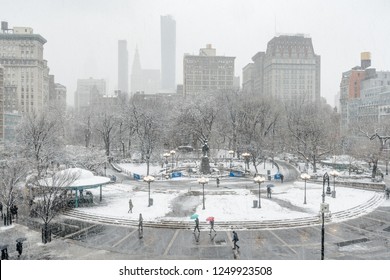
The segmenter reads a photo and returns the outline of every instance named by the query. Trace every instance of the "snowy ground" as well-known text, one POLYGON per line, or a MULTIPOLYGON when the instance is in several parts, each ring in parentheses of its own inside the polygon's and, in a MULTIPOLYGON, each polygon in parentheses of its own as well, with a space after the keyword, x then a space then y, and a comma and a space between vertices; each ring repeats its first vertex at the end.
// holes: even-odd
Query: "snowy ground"
MULTIPOLYGON (((253 207, 253 200, 258 200, 258 185, 247 181, 243 184, 225 184, 225 180, 221 182, 221 188, 205 185, 205 210, 202 210, 202 187, 193 179, 183 183, 183 187, 167 189, 165 185, 161 185, 157 182, 151 184, 151 196, 153 200, 153 206, 148 207, 148 188, 146 183, 134 185, 116 184, 104 187, 103 194, 103 201, 94 207, 79 208, 78 210, 92 214, 132 219, 137 219, 140 212, 146 220, 152 221, 167 220, 189 220, 192 213, 198 213, 201 221, 210 216, 214 216, 216 220, 231 221, 290 219, 314 216, 318 214, 320 205, 322 201, 322 185, 307 183, 306 199, 308 204, 303 204, 304 198, 304 182, 284 183, 274 183, 272 198, 266 198, 266 188, 267 182, 261 185, 261 209, 253 207), (131 197, 134 206, 133 213, 128 213, 128 201, 131 197)), ((326 202, 330 204, 330 212, 336 212, 352 208, 365 203, 374 196, 376 192, 340 187, 336 185, 337 198, 326 196, 326 202)), ((99 196, 96 190, 95 197, 99 196)))

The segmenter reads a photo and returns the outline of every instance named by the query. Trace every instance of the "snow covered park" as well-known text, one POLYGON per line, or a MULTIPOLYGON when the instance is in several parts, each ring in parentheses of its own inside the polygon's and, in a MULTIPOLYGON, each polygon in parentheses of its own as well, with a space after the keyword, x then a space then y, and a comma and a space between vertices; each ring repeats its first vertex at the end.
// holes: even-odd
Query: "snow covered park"
MULTIPOLYGON (((306 190, 306 198, 307 204, 304 204, 304 182, 284 183, 273 183, 271 199, 266 197, 266 182, 261 185, 261 208, 254 208, 253 201, 258 199, 258 184, 248 181, 239 182, 226 179, 221 181, 221 186, 217 188, 215 182, 210 181, 209 185, 205 185, 205 207, 203 211, 203 195, 202 186, 198 184, 196 180, 182 179, 182 187, 169 188, 161 182, 151 182, 151 196, 154 204, 148 208, 148 185, 144 181, 129 185, 125 184, 114 184, 104 187, 103 201, 92 207, 79 208, 78 211, 90 214, 137 220, 140 212, 146 221, 157 221, 172 220, 183 221, 190 220, 190 216, 194 213, 198 213, 200 220, 205 221, 207 217, 212 216, 218 221, 249 221, 291 219, 316 216, 319 212, 322 199, 322 184, 307 183, 306 190), (134 206, 132 213, 128 213, 128 202, 131 198, 134 206)), ((336 186, 337 198, 326 196, 325 201, 329 204, 331 213, 335 213, 363 205, 375 197, 384 194, 376 192, 336 186)))

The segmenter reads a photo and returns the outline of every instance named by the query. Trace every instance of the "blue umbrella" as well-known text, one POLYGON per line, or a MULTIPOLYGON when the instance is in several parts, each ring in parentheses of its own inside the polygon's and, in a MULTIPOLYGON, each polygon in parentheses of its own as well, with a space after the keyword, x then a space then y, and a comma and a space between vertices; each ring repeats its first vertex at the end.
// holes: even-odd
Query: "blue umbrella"
POLYGON ((275 187, 275 185, 273 184, 268 184, 267 187, 275 187))
POLYGON ((199 215, 195 213, 196 214, 194 214, 189 218, 194 219, 195 219, 199 217, 199 215))

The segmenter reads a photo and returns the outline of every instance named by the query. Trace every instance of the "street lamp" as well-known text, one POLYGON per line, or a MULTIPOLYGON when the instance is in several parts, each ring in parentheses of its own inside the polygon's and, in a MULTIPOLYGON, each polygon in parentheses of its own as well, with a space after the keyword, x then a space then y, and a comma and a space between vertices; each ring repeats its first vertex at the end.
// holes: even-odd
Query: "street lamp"
POLYGON ((232 167, 232 160, 234 155, 234 151, 233 150, 229 150, 229 152, 228 152, 230 155, 230 170, 232 167))
POLYGON ((152 206, 151 205, 150 190, 150 183, 154 181, 156 179, 153 176, 149 175, 147 177, 146 175, 143 179, 143 181, 147 182, 148 184, 148 207, 152 206))
POLYGON ((335 170, 334 170, 329 173, 329 174, 334 177, 334 188, 332 193, 332 197, 334 198, 336 197, 335 184, 335 178, 341 174, 335 170))
POLYGON ((250 154, 246 152, 241 155, 244 157, 245 163, 244 162, 245 168, 245 175, 247 172, 247 166, 250 155, 250 154))
POLYGON ((170 154, 172 157, 172 171, 173 173, 174 161, 174 156, 176 152, 175 150, 171 150, 170 153, 170 154))
POLYGON ((327 173, 326 172, 323 176, 323 187, 322 202, 320 206, 320 211, 322 218, 321 240, 321 260, 324 260, 324 247, 325 229, 324 225, 325 219, 325 212, 328 213, 329 211, 329 206, 326 202, 325 204, 325 187, 326 181, 329 189, 329 177, 327 173))
POLYGON ((261 208, 261 204, 260 197, 261 199, 260 192, 260 188, 261 182, 262 184, 265 180, 265 178, 261 176, 257 176, 254 178, 254 182, 257 183, 258 183, 259 191, 259 199, 258 208, 261 208))
POLYGON ((203 192, 203 208, 201 209, 205 210, 205 198, 204 189, 204 185, 208 183, 209 181, 209 179, 204 177, 200 177, 202 178, 198 179, 198 183, 201 184, 202 184, 203 192))
POLYGON ((170 155, 170 153, 164 153, 163 156, 165 157, 166 171, 166 176, 168 172, 168 165, 167 167, 168 163, 168 158, 170 155))
POLYGON ((309 178, 310 180, 310 175, 309 175, 305 173, 303 173, 302 175, 301 173, 301 178, 305 181, 304 192, 304 204, 306 204, 306 182, 309 178))

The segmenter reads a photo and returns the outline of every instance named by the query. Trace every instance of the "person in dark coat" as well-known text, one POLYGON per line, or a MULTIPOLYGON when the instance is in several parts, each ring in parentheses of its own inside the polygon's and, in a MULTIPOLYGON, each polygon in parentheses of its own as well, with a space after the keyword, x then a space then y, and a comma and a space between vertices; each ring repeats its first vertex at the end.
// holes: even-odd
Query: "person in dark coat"
POLYGON ((141 212, 139 215, 139 222, 138 229, 139 231, 143 231, 143 218, 141 212))
POLYGON ((271 195, 272 191, 270 186, 267 186, 267 198, 271 198, 271 195))
POLYGON ((196 217, 195 221, 194 234, 197 228, 198 232, 200 232, 199 225, 199 221, 198 217, 196 217))
POLYGON ((133 205, 132 201, 133 200, 129 199, 129 207, 128 214, 129 212, 132 213, 133 205))
POLYGON ((7 248, 5 248, 1 250, 1 260, 7 260, 9 259, 8 252, 7 248))
POLYGON ((211 233, 213 230, 216 234, 216 232, 214 228, 214 219, 212 219, 209 221, 210 225, 210 231, 209 235, 211 235, 211 233))
POLYGON ((233 250, 237 248, 237 249, 241 248, 237 245, 237 243, 239 240, 237 233, 234 231, 233 232, 233 243, 234 245, 233 250))
POLYGON ((281 183, 283 183, 284 177, 284 175, 282 174, 280 174, 281 183))
POLYGON ((20 241, 18 241, 16 245, 16 250, 18 253, 18 257, 19 259, 22 253, 23 247, 23 243, 20 241))

